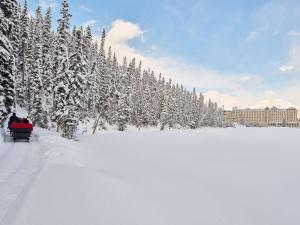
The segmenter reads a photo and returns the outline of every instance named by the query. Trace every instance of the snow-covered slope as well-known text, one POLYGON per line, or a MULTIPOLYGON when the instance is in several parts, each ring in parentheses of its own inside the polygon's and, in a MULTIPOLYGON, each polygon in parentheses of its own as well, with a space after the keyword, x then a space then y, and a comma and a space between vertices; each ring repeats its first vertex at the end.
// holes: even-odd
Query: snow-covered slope
POLYGON ((2 130, 1 140, 0 145, 0 224, 3 219, 8 213, 10 211, 8 210, 18 206, 22 197, 27 189, 31 184, 35 176, 42 167, 45 161, 44 160, 43 151, 45 148, 38 140, 35 133, 33 138, 34 142, 30 143, 30 144, 22 142, 18 143, 12 143, 9 137, 5 137, 4 131, 2 130))
MULTIPOLYGON (((14 165, 24 165, 19 163, 21 156, 37 154, 38 149, 48 159, 43 168, 30 184, 28 191, 24 191, 4 219, 3 225, 95 225, 101 224, 110 225, 197 225, 201 224, 244 225, 296 225, 300 224, 300 216, 298 212, 300 205, 300 148, 300 129, 266 129, 239 128, 237 129, 206 129, 191 131, 158 131, 106 132, 93 136, 85 136, 78 142, 64 140, 55 134, 44 132, 40 134, 39 142, 30 144, 21 151, 25 144, 18 143, 14 144, 11 157, 0 162, 0 171, 4 171, 14 165), (48 146, 46 150, 39 146, 48 146)), ((11 144, 6 144, 5 149, 10 151, 11 144)), ((0 196, 4 196, 1 189, 0 196)))

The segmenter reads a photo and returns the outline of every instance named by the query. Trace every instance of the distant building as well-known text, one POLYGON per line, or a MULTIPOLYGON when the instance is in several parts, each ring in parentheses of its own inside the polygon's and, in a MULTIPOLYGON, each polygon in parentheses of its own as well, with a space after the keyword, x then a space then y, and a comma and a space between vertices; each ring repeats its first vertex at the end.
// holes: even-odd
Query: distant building
POLYGON ((267 108, 263 109, 243 109, 233 108, 232 111, 224 111, 224 115, 225 119, 231 122, 239 124, 248 126, 263 127, 269 126, 280 127, 299 127, 299 122, 297 116, 297 109, 293 108, 283 109, 279 109, 275 107, 271 108, 267 108))

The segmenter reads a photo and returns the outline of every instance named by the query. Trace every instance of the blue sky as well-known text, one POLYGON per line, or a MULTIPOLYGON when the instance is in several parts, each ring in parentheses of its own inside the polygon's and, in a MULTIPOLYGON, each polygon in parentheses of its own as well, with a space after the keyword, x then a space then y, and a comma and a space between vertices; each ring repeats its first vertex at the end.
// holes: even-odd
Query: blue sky
MULTIPOLYGON (((300 38, 300 7, 299 0, 276 0, 272 1, 254 0, 250 1, 226 0, 153 0, 149 1, 127 0, 113 0, 107 1, 91 0, 87 1, 81 0, 69 0, 73 25, 92 24, 95 37, 98 36, 102 27, 106 27, 111 38, 108 42, 120 57, 126 55, 142 59, 145 67, 150 66, 157 70, 190 88, 194 86, 211 98, 228 108, 236 105, 242 107, 260 107, 274 105, 284 107, 291 106, 300 107, 300 38)), ((60 6, 60 0, 28 0, 32 12, 39 3, 43 8, 52 5, 54 14, 54 21, 57 17, 57 12, 60 6)))

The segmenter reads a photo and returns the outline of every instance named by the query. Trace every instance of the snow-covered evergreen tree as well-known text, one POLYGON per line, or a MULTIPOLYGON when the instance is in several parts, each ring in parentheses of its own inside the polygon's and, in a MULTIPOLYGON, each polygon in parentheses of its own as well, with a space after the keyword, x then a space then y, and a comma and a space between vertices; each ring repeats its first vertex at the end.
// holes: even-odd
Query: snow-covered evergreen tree
MULTIPOLYGON (((12 26, 10 38, 12 45, 13 49, 14 63, 13 72, 15 81, 17 81, 19 78, 19 54, 20 36, 20 16, 21 12, 20 11, 21 9, 19 4, 18 3, 16 4, 12 4, 13 9, 12 22, 12 26)), ((16 91, 16 82, 15 84, 15 93, 16 91)), ((15 101, 16 99, 16 94, 15 96, 15 101)))
POLYGON ((69 132, 73 132, 66 127, 67 125, 65 120, 65 115, 68 113, 66 109, 67 103, 67 98, 70 92, 69 88, 70 84, 71 76, 69 60, 69 39, 70 21, 69 6, 67 0, 63 0, 60 12, 61 17, 58 21, 57 36, 57 48, 55 52, 54 61, 55 72, 54 77, 54 98, 53 102, 54 104, 52 112, 52 120, 57 123, 57 129, 61 128, 64 136, 68 137, 72 136, 69 132))
POLYGON ((126 125, 129 123, 131 111, 129 97, 130 99, 130 86, 127 71, 128 71, 126 58, 124 58, 123 63, 123 65, 121 69, 121 74, 120 78, 121 82, 120 87, 120 94, 118 99, 117 112, 117 123, 118 129, 119 131, 123 131, 126 129, 126 125))
POLYGON ((95 50, 95 45, 93 44, 92 37, 91 28, 92 27, 88 26, 84 29, 82 36, 83 34, 82 40, 83 38, 82 46, 83 54, 83 58, 87 65, 87 70, 85 75, 86 77, 86 90, 84 93, 84 98, 83 102, 85 109, 86 107, 85 113, 82 114, 83 117, 89 117, 94 118, 95 116, 94 105, 96 92, 95 94, 96 87, 95 84, 95 79, 96 75, 95 73, 97 48, 97 46, 95 50))
POLYGON ((34 18, 30 18, 29 25, 28 33, 29 33, 28 39, 27 54, 26 63, 27 61, 27 74, 25 84, 25 98, 26 108, 28 111, 29 112, 31 111, 32 103, 32 85, 31 87, 32 82, 32 78, 35 62, 35 45, 32 43, 36 43, 35 40, 35 20, 34 18))
POLYGON ((51 8, 49 7, 46 12, 46 14, 44 17, 42 25, 42 37, 41 41, 42 49, 42 74, 41 78, 42 84, 42 89, 44 98, 43 100, 45 116, 47 117, 52 109, 53 99, 53 92, 54 86, 53 82, 54 76, 52 68, 53 68, 54 50, 54 36, 51 31, 52 24, 51 19, 51 8))
POLYGON ((115 53, 113 56, 111 67, 111 74, 110 78, 111 78, 110 84, 110 88, 109 109, 109 119, 108 121, 111 125, 116 124, 117 120, 117 113, 118 101, 120 94, 120 72, 116 55, 115 53))
MULTIPOLYGON (((86 76, 88 72, 88 67, 83 48, 83 39, 81 30, 77 30, 75 40, 75 50, 70 57, 70 66, 69 70, 71 75, 69 83, 69 94, 67 97, 67 108, 68 114, 72 114, 72 117, 68 118, 68 126, 72 127, 76 130, 77 125, 79 121, 84 117, 81 116, 85 115, 86 96, 84 95, 86 87, 86 76)), ((70 115, 65 115, 68 116, 70 115)))
POLYGON ((13 16, 18 12, 14 11, 17 9, 17 1, 11 0, 1 0, 0 3, 0 122, 1 124, 12 110, 14 106, 15 88, 14 78, 15 66, 14 50, 11 39, 14 25, 13 22, 13 16))
POLYGON ((86 92, 87 99, 87 103, 88 114, 89 118, 93 119, 96 118, 96 103, 98 91, 97 76, 98 73, 99 75, 97 64, 98 45, 97 42, 91 45, 91 52, 90 65, 89 72, 87 76, 87 94, 86 92))
POLYGON ((106 39, 105 29, 103 29, 100 47, 97 66, 98 66, 97 82, 98 84, 98 91, 96 103, 96 110, 101 119, 99 119, 99 121, 101 125, 101 127, 105 129, 105 121, 107 121, 109 116, 108 114, 109 106, 109 98, 110 80, 109 78, 110 74, 108 74, 107 60, 106 59, 104 47, 105 47, 105 37, 106 39))
POLYGON ((160 123, 162 131, 165 127, 174 128, 180 127, 194 129, 204 126, 222 127, 230 125, 224 120, 223 111, 218 105, 210 100, 206 103, 203 94, 189 91, 179 84, 172 84, 171 80, 166 83, 164 78, 161 74, 157 78, 151 68, 143 70, 141 61, 138 65, 134 57, 127 66, 127 60, 125 56, 122 67, 118 63, 117 58, 110 47, 106 56, 105 51, 105 44, 106 34, 103 28, 101 43, 93 42, 91 26, 87 26, 84 30, 75 28, 70 33, 70 21, 69 6, 67 0, 63 0, 56 33, 52 29, 50 7, 43 18, 40 7, 36 10, 36 16, 29 17, 26 0, 22 12, 16 1, 8 0, 1 1, 0 26, 0 63, 0 121, 4 119, 10 112, 14 105, 14 88, 16 91, 17 103, 27 108, 34 123, 38 126, 47 127, 51 114, 51 121, 66 138, 73 138, 79 122, 84 122, 95 119, 94 132, 100 123, 101 128, 106 129, 106 124, 115 125, 122 131, 126 129, 126 125, 133 125, 139 128, 149 126, 156 126, 160 123))
MULTIPOLYGON (((143 126, 143 114, 142 116, 143 108, 143 96, 142 77, 142 62, 140 62, 138 67, 135 70, 132 77, 132 89, 131 104, 131 121, 132 125, 136 126, 139 128, 143 126)), ((135 64, 135 58, 134 61, 130 64, 135 64)))
POLYGON ((192 129, 196 129, 198 127, 199 121, 199 109, 197 99, 198 101, 197 96, 195 88, 194 87, 191 97, 191 102, 189 116, 189 127, 192 129))
POLYGON ((29 18, 27 5, 27 1, 25 0, 24 6, 20 17, 20 34, 19 53, 19 57, 18 74, 16 78, 16 94, 17 102, 21 107, 25 107, 26 105, 26 90, 28 74, 28 54, 29 28, 29 18))
POLYGON ((42 103, 43 100, 42 81, 41 82, 43 72, 42 67, 42 30, 43 20, 40 7, 38 7, 36 11, 34 26, 33 35, 33 58, 32 64, 30 85, 31 89, 31 94, 32 100, 30 103, 31 105, 29 113, 32 120, 34 124, 40 127, 47 127, 48 121, 44 118, 45 114, 42 103))

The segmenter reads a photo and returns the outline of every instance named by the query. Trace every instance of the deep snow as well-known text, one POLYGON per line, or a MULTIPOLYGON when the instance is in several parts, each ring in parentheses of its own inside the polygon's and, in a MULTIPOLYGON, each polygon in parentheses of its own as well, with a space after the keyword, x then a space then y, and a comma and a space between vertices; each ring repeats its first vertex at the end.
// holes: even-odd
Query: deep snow
POLYGON ((24 142, 20 142, 16 144, 8 142, 8 138, 4 138, 1 135, 0 142, 0 224, 4 217, 8 213, 10 208, 17 207, 22 197, 29 186, 33 180, 35 175, 42 167, 44 163, 44 158, 42 150, 43 146, 39 142, 34 142, 30 144, 24 142))
MULTIPOLYGON (((10 191, 19 196, 17 201, 3 206, 2 200, 8 192, 3 191, 3 186, 10 182, 8 178, 0 181, 0 207, 10 209, 1 223, 7 225, 134 225, 197 225, 201 224, 244 225, 296 225, 300 224, 300 215, 298 211, 300 207, 300 138, 300 129, 276 128, 232 128, 226 129, 174 130, 162 132, 154 130, 121 132, 111 131, 103 132, 94 136, 90 135, 85 136, 78 142, 64 140, 56 134, 39 130, 40 140, 30 143, 0 144, 0 156, 7 153, 11 157, 0 161, 0 174, 9 174, 13 171, 19 172, 16 166, 20 165, 21 156, 41 154, 46 158, 44 165, 37 176, 31 175, 24 191, 10 191)), ((24 173, 28 167, 19 166, 24 173)), ((31 164, 44 161, 39 158, 31 164)))

